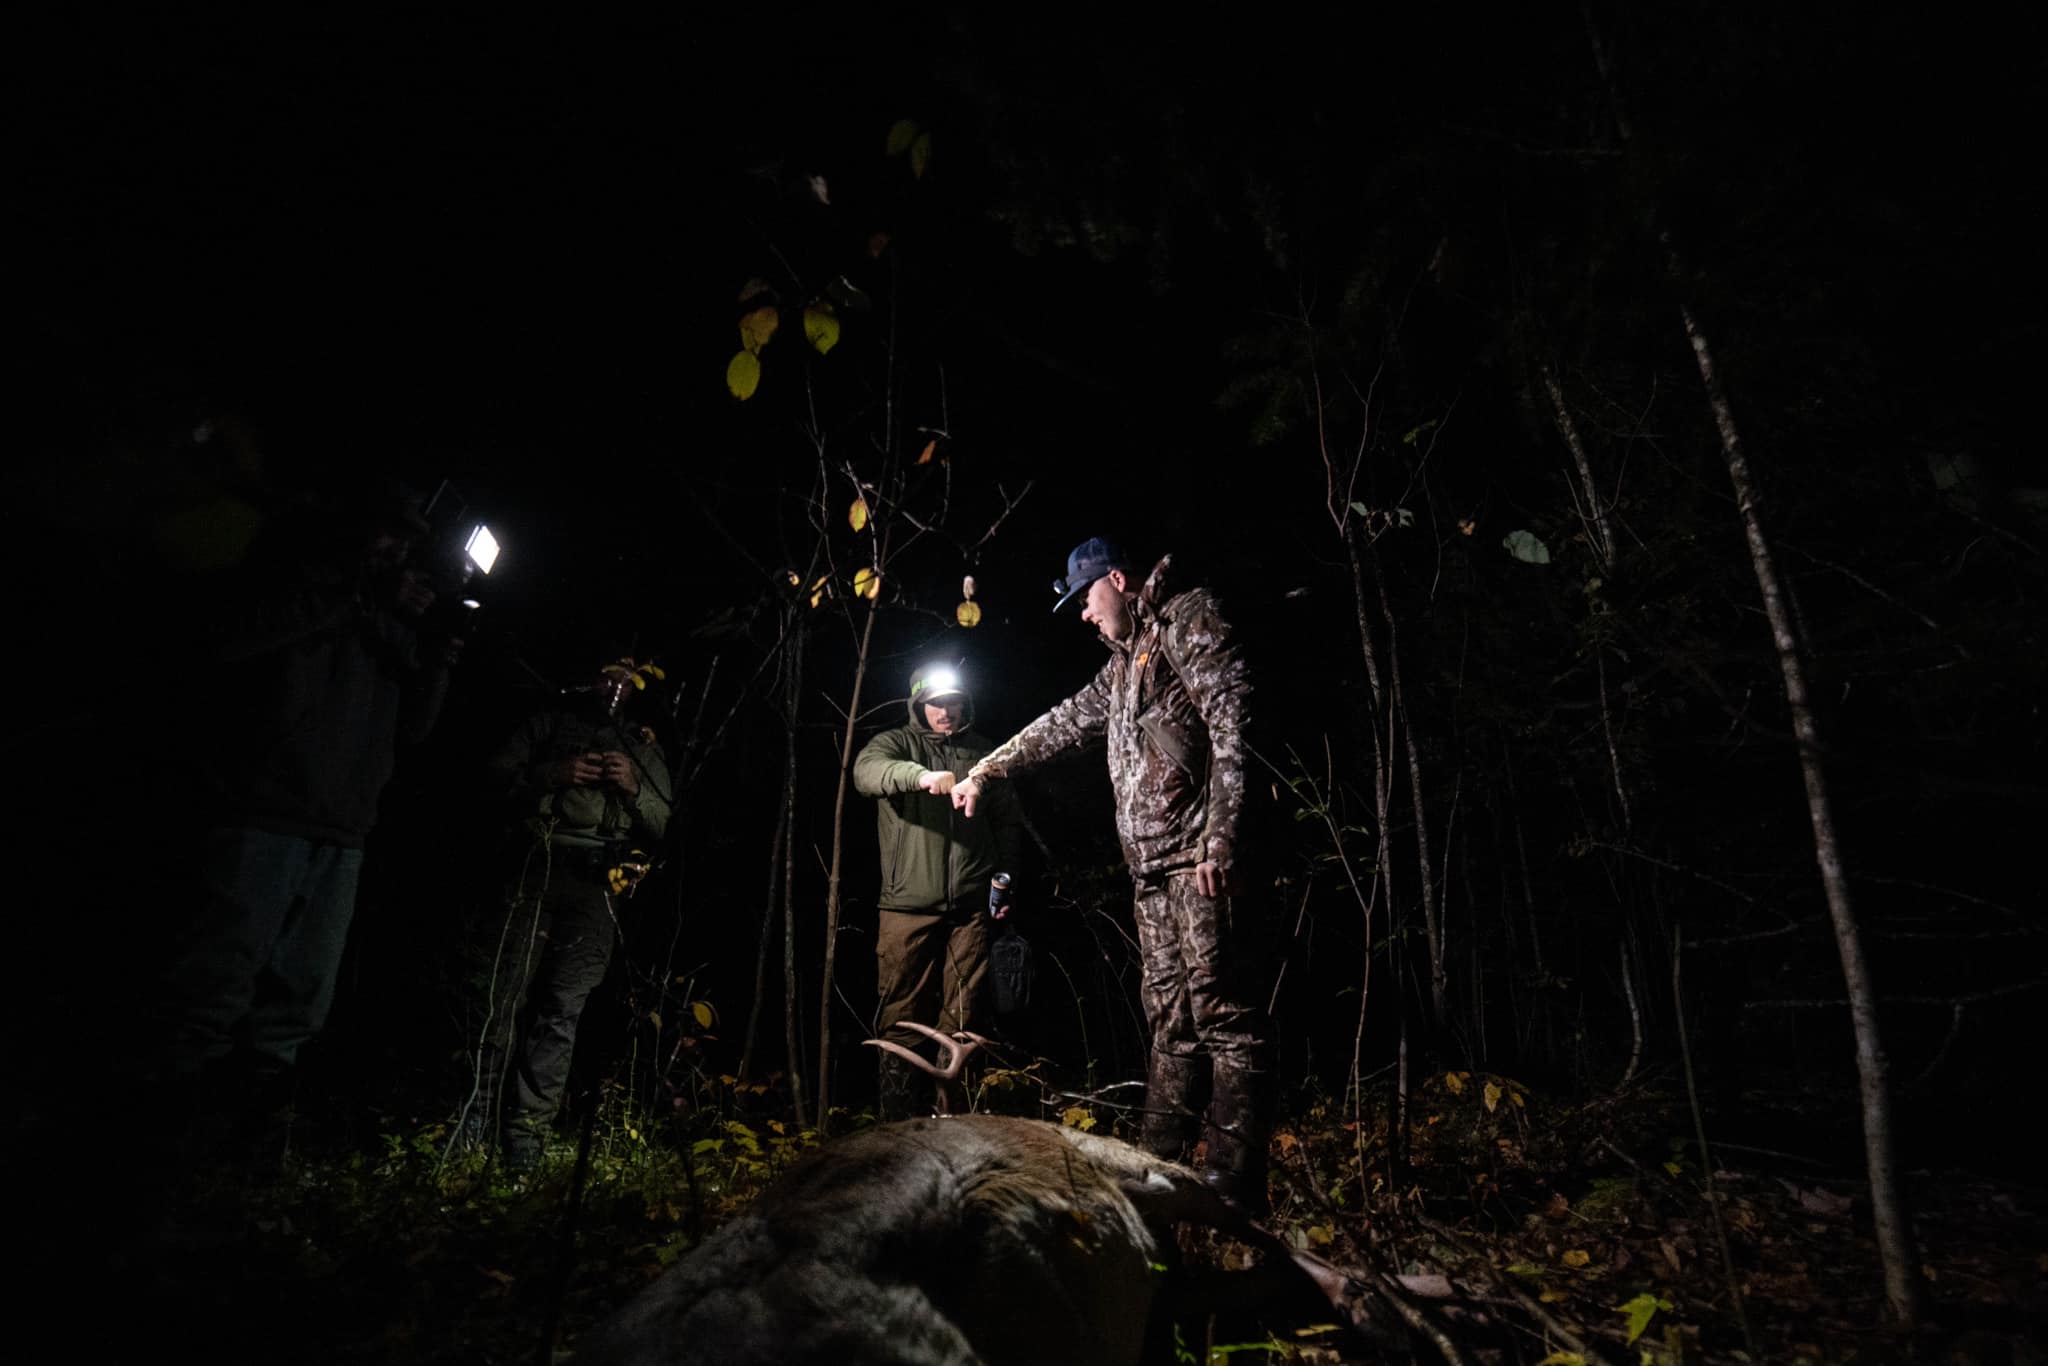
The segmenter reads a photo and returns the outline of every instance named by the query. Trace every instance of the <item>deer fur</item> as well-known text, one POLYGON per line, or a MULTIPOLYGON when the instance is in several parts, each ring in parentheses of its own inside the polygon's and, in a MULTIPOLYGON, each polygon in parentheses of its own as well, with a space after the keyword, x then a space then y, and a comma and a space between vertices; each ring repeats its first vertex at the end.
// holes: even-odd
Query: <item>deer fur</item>
MULTIPOLYGON (((749 1207, 576 1345, 576 1366, 684 1366, 689 1363, 901 1364, 1137 1363, 1155 1300, 1163 1285, 1172 1222, 1193 1222, 1230 1233, 1260 1248, 1269 1264, 1295 1268, 1357 1328, 1368 1328, 1357 1284, 1311 1254, 1292 1252, 1217 1196, 1195 1172, 1123 1142, 1040 1120, 973 1114, 902 1121, 856 1132, 807 1154, 749 1207)), ((934 1075, 950 1081, 979 1040, 929 1032, 951 1056, 945 1069, 912 1059, 934 1075)))

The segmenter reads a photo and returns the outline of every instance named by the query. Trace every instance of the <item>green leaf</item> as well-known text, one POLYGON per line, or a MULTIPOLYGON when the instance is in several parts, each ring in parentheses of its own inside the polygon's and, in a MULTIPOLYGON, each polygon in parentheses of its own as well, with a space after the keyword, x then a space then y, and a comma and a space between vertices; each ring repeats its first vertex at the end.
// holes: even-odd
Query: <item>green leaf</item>
POLYGON ((1352 501, 1349 505, 1351 510, 1361 516, 1370 516, 1370 510, 1366 504, 1361 501, 1352 501))
POLYGON ((931 136, 927 133, 920 133, 912 144, 909 153, 911 168, 915 177, 921 178, 928 166, 932 153, 931 136))
POLYGON ((804 332, 807 340, 821 355, 826 354, 838 343, 840 336, 840 323, 829 304, 821 302, 808 306, 804 313, 804 332))
POLYGON ((761 374, 759 359, 750 351, 742 350, 729 363, 726 378, 728 388, 735 398, 744 401, 750 398, 757 389, 761 374))
POLYGON ((1627 1340, 1632 1345, 1647 1328, 1658 1311, 1671 1309, 1674 1305, 1668 1300, 1645 1291, 1624 1304, 1617 1306, 1617 1310, 1628 1315, 1629 1330, 1627 1340))
POLYGON ((1538 537, 1523 528, 1508 533, 1503 539, 1502 544, 1515 559, 1532 564, 1548 564, 1551 558, 1548 548, 1538 537))
POLYGON ((885 150, 886 154, 892 156, 900 155, 911 147, 919 134, 919 127, 913 120, 903 119, 893 124, 888 132, 885 150))

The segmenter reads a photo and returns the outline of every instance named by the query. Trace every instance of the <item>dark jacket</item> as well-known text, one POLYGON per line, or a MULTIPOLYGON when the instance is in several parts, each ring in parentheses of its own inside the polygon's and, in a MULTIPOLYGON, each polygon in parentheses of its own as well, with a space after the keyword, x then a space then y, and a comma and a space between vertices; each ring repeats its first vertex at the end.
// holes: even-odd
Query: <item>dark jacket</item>
POLYGON ((664 834, 673 808, 671 778, 661 749, 650 733, 630 722, 604 714, 593 706, 587 709, 546 711, 529 718, 500 748, 489 763, 489 771, 510 804, 513 815, 536 834, 549 829, 556 843, 587 846, 627 843, 635 839, 657 840, 664 834), (637 768, 638 792, 630 798, 613 785, 558 787, 549 784, 544 772, 552 763, 586 752, 616 751, 627 753, 637 768))
POLYGON ((398 745, 424 740, 438 716, 449 678, 445 664, 423 662, 414 630, 370 601, 360 581, 306 570, 281 572, 235 602, 210 641, 215 672, 211 702, 222 710, 214 766, 218 819, 358 848, 375 823, 379 797, 393 772, 398 745))
MULTIPOLYGON (((950 797, 924 793, 917 780, 926 770, 945 770, 961 777, 990 750, 990 742, 965 723, 961 732, 943 737, 930 730, 912 703, 912 724, 876 735, 857 756, 854 767, 855 788, 864 795, 877 798, 882 883, 878 906, 894 910, 940 910, 964 896, 986 893, 991 876, 998 871, 1017 872, 1022 843, 1022 822, 1013 794, 1007 791, 970 820, 953 808, 950 797)), ((971 700, 962 720, 971 724, 971 700)))
POLYGON ((1101 739, 1106 741, 1120 838, 1128 866, 1137 874, 1164 872, 1210 860, 1229 871, 1238 857, 1247 757, 1244 735, 1252 690, 1244 662, 1211 592, 1200 586, 1176 591, 1171 555, 1160 560, 1131 604, 1135 630, 1127 640, 1111 645, 1111 656, 1089 685, 1033 722, 978 762, 970 775, 978 779, 1005 778, 1101 739))

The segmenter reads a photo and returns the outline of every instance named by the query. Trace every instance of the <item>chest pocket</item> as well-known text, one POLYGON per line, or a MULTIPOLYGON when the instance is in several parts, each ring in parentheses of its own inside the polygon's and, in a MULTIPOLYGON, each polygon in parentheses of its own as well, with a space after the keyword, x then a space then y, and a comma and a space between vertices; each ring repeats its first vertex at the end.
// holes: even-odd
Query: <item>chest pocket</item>
POLYGON ((1138 710, 1134 722, 1161 753, 1192 780, 1206 777, 1207 755, 1206 734, 1198 724, 1192 726, 1172 716, 1167 705, 1168 681, 1181 683, 1180 694, 1186 696, 1185 685, 1164 643, 1166 634, 1162 628, 1147 651, 1141 652, 1134 664, 1138 710))

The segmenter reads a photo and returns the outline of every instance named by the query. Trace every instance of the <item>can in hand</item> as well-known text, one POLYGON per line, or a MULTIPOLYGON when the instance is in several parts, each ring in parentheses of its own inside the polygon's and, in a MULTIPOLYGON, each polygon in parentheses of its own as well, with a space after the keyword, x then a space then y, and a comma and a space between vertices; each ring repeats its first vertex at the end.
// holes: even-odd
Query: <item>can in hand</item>
POLYGON ((989 912, 992 918, 999 920, 1004 919, 1010 909, 1011 899, 1011 876, 1006 872, 996 872, 991 879, 989 895, 989 912))

